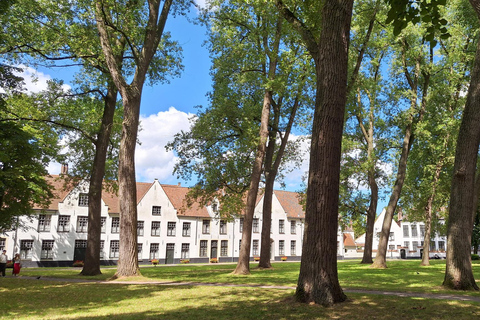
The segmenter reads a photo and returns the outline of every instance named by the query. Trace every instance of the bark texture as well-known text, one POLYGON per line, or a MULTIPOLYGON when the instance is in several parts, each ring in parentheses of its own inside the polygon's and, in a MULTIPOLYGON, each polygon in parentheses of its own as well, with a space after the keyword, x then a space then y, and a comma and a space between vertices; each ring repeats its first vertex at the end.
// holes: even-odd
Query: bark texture
MULTIPOLYGON (((471 76, 471 80, 457 142, 449 208, 449 216, 447 226, 447 256, 445 276, 443 286, 459 290, 479 290, 473 275, 470 250, 475 208, 475 177, 479 143, 480 143, 480 41, 477 45, 475 60, 471 76)), ((479 17, 480 17, 480 1, 476 0, 469 0, 479 17)))
POLYGON ((250 186, 247 197, 247 202, 245 212, 241 246, 239 256, 239 260, 233 274, 250 274, 250 270, 249 265, 251 244, 252 230, 252 225, 258 190, 260 180, 262 171, 262 167, 266 148, 266 143, 268 136, 268 124, 272 97, 270 91, 266 91, 264 97, 259 135, 260 139, 258 144, 253 167, 250 186))
POLYGON ((101 206, 103 186, 103 178, 105 174, 105 166, 110 137, 112 129, 118 91, 112 81, 108 86, 108 90, 104 100, 104 111, 101 125, 95 147, 95 153, 89 186, 88 219, 88 237, 87 248, 85 257, 84 266, 81 272, 82 275, 91 276, 101 274, 100 267, 100 252, 101 230, 101 206))
POLYGON ((281 1, 277 1, 277 5, 287 19, 299 32, 315 62, 317 87, 312 135, 304 237, 300 272, 296 292, 297 301, 328 306, 347 300, 338 282, 337 263, 337 245, 339 182, 341 147, 347 88, 347 70, 349 38, 353 1, 349 0, 338 1, 326 0, 321 3, 321 18, 320 35, 317 42, 313 33, 286 8, 281 1))

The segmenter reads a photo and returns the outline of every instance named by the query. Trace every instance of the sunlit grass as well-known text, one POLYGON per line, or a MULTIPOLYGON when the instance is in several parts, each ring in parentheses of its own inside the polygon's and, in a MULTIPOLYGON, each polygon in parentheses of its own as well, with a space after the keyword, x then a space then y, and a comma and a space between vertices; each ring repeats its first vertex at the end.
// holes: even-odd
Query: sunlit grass
POLYGON ((7 319, 355 319, 468 319, 480 315, 480 306, 474 303, 413 298, 403 298, 349 293, 349 301, 330 308, 296 303, 293 299, 293 290, 285 290, 238 287, 183 286, 177 287, 154 285, 121 284, 111 285, 92 283, 69 283, 9 278, 3 281, 0 296, 1 317, 7 319))

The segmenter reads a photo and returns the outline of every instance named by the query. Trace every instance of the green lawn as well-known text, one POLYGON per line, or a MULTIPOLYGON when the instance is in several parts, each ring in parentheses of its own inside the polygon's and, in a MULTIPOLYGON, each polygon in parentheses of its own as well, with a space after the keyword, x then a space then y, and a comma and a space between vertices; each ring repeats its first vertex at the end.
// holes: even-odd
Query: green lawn
MULTIPOLYGON (((295 303, 292 298, 294 290, 268 289, 244 287, 192 286, 164 286, 152 284, 109 284, 68 282, 68 278, 86 278, 78 276, 79 268, 23 268, 22 276, 42 276, 42 280, 35 280, 9 277, 0 279, 0 317, 7 319, 203 319, 453 319, 470 319, 480 316, 480 304, 468 302, 362 294, 347 293, 349 301, 330 308, 295 303), (43 280, 49 277, 66 278, 65 282, 43 280)), ((432 267, 418 267, 419 261, 391 261, 387 270, 372 269, 355 261, 339 261, 339 277, 343 288, 394 291, 405 291, 431 293, 448 293, 441 286, 445 261, 433 261, 432 267)), ((229 264, 162 266, 141 268, 142 276, 134 280, 157 281, 181 281, 295 286, 299 267, 298 263, 283 262, 274 264, 274 270, 259 270, 252 264, 252 276, 235 276, 230 274, 236 265, 229 264)), ((106 279, 114 274, 115 268, 102 269, 103 274, 95 279, 106 279)), ((476 279, 480 279, 480 263, 475 262, 474 267, 476 279)), ((478 292, 455 292, 455 294, 480 296, 478 292)))

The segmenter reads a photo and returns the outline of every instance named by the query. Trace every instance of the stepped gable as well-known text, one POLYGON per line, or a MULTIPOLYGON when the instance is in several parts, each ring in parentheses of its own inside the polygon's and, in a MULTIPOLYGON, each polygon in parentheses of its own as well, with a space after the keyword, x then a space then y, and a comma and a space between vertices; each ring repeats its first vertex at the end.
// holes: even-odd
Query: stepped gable
POLYGON ((177 211, 178 216, 211 218, 205 206, 201 206, 195 201, 189 208, 186 201, 186 195, 190 189, 186 187, 182 187, 177 185, 161 185, 167 196, 174 207, 177 211))
POLYGON ((47 208, 41 207, 37 204, 34 204, 33 209, 40 210, 58 210, 58 204, 64 201, 66 197, 75 187, 71 184, 65 185, 65 180, 61 176, 57 175, 50 175, 45 177, 48 184, 54 187, 52 191, 53 197, 49 205, 47 208))
POLYGON ((299 194, 295 192, 283 191, 275 190, 274 193, 286 213, 288 218, 305 218, 305 213, 302 206, 300 202, 299 194))

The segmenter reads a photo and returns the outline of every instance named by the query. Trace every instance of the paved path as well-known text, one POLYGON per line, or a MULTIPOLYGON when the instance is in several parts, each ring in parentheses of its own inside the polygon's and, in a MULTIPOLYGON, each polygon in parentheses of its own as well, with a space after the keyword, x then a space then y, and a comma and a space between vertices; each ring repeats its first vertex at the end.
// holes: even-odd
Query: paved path
MULTIPOLYGON (((268 289, 295 290, 296 287, 292 286, 281 286, 265 285, 214 283, 187 282, 149 281, 124 281, 120 280, 110 281, 97 280, 79 279, 68 279, 44 277, 30 277, 24 276, 19 278, 21 279, 51 281, 71 282, 80 283, 94 283, 115 285, 116 284, 144 284, 170 286, 208 286, 231 287, 244 287, 268 289)), ((401 292, 390 291, 372 290, 346 289, 344 287, 343 291, 347 293, 373 294, 378 295, 385 295, 401 297, 414 297, 430 299, 467 301, 480 302, 480 294, 475 296, 460 295, 437 293, 439 294, 429 293, 401 292)))

